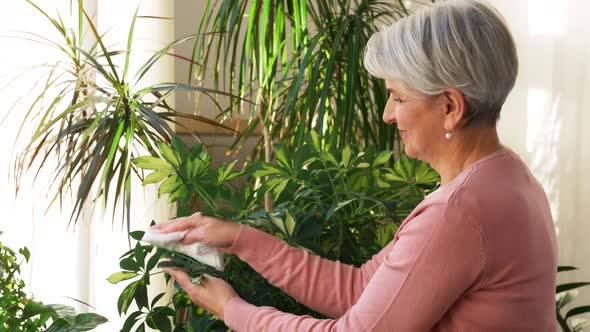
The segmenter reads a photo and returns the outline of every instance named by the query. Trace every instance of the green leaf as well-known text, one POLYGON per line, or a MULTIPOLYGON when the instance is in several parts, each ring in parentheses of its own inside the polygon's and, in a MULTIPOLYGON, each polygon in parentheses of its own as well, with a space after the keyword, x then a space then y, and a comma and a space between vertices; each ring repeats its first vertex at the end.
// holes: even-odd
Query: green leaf
POLYGON ((323 160, 331 163, 335 166, 337 166, 339 165, 337 161, 332 154, 327 151, 322 151, 320 154, 323 160))
POLYGON ((141 267, 139 265, 135 260, 134 257, 128 257, 121 260, 119 266, 120 264, 121 269, 131 271, 137 272, 139 271, 141 267))
POLYGON ((155 326, 159 331, 166 332, 171 332, 172 328, 170 320, 166 315, 162 315, 155 312, 152 316, 155 324, 155 326))
POLYGON ((30 252, 28 248, 26 247, 22 247, 24 248, 19 249, 19 253, 21 254, 25 257, 25 261, 28 262, 30 258, 30 252))
POLYGON ((562 272, 576 270, 577 268, 578 267, 568 266, 558 266, 557 271, 558 272, 562 272))
POLYGON ((43 332, 60 332, 67 331, 70 324, 65 320, 61 318, 59 318, 53 321, 53 323, 43 332))
POLYGON ((127 311, 131 303, 134 298, 136 290, 140 282, 140 280, 133 282, 126 287, 123 291, 119 297, 117 305, 118 310, 119 314, 125 314, 127 311))
POLYGON ((406 183, 406 182, 404 179, 397 175, 392 173, 385 173, 384 175, 383 173, 383 178, 389 181, 397 182, 401 182, 406 183))
POLYGON ((19 319, 25 320, 35 316, 40 315, 56 316, 57 314, 54 308, 49 305, 45 305, 39 302, 29 301, 25 306, 22 315, 19 319))
POLYGON ((337 211, 353 202, 354 201, 358 199, 351 199, 341 202, 339 202, 331 207, 328 211, 326 216, 326 220, 329 220, 337 211))
POLYGON ((152 170, 164 170, 173 171, 172 165, 166 161, 156 157, 148 156, 144 156, 133 159, 133 163, 140 168, 152 170))
POLYGON ((248 173, 258 178, 261 178, 270 175, 280 175, 284 173, 278 168, 272 165, 262 162, 256 162, 249 168, 248 173))
POLYGON ((278 227, 284 234, 287 234, 287 229, 286 231, 285 225, 282 219, 276 216, 271 215, 269 217, 272 223, 278 227))
POLYGON ((169 203, 173 203, 179 199, 184 195, 188 192, 187 191, 185 187, 181 185, 172 192, 170 194, 167 200, 169 203))
POLYGON ((156 252, 156 254, 152 255, 148 261, 147 265, 146 266, 146 272, 148 272, 152 270, 156 265, 159 260, 161 259, 161 255, 156 252))
POLYGON ((415 171, 416 183, 419 184, 423 184, 427 185, 436 183, 439 179, 438 173, 430 167, 427 163, 419 161, 417 164, 415 171))
POLYGON ((166 293, 161 293, 159 294, 152 299, 151 304, 152 309, 157 303, 166 293))
POLYGON ((232 173, 232 171, 238 160, 234 160, 233 162, 229 164, 226 169, 223 164, 218 170, 218 183, 221 183, 232 180, 234 178, 238 175, 239 175, 239 172, 236 172, 232 173))
POLYGON ((143 268, 145 264, 145 258, 147 254, 147 250, 146 249, 145 251, 140 242, 137 242, 134 249, 134 255, 133 255, 137 263, 140 268, 143 268))
POLYGON ((271 178, 270 180, 263 182, 259 189, 258 190, 260 194, 264 194, 268 192, 270 192, 284 179, 280 178, 271 178))
POLYGON ((182 182, 178 180, 178 176, 177 175, 173 175, 169 177, 159 186, 158 190, 158 194, 160 195, 168 193, 171 193, 176 190, 179 186, 183 185, 183 183, 182 182))
POLYGON ((123 80, 126 80, 128 71, 131 52, 131 47, 133 39, 134 30, 138 12, 139 8, 139 6, 138 6, 133 16, 128 35, 127 44, 127 48, 126 52, 124 69, 123 74, 123 80))
POLYGON ((311 141, 315 150, 319 152, 320 150, 321 152, 321 145, 319 135, 314 131, 310 131, 310 133, 309 133, 311 141))
POLYGON ((381 151, 376 157, 373 162, 373 167, 378 166, 384 164, 391 159, 392 154, 393 156, 393 151, 385 150, 386 151, 381 151))
POLYGON ((137 241, 141 241, 145 233, 144 231, 134 231, 130 233, 130 237, 137 241))
POLYGON ((367 168, 371 165, 370 164, 366 162, 362 162, 358 164, 357 167, 360 168, 367 168))
POLYGON ((556 287, 556 294, 559 293, 578 288, 590 285, 590 282, 575 282, 573 283, 569 283, 561 284, 556 287))
POLYGON ((121 281, 127 280, 135 277, 139 275, 138 274, 134 272, 128 272, 122 271, 124 272, 117 272, 110 275, 107 279, 110 283, 115 284, 121 281))
POLYGON ((291 167, 289 155, 287 149, 281 144, 275 144, 274 147, 278 165, 282 166, 288 169, 292 168, 291 167))
POLYGON ((168 170, 162 169, 163 170, 158 170, 151 173, 147 176, 146 177, 143 182, 143 185, 157 183, 161 181, 174 172, 172 170, 168 170))
POLYGON ((285 225, 289 236, 293 236, 293 233, 296 225, 295 220, 291 214, 287 209, 286 212, 285 225))
POLYGON ((137 305, 140 310, 143 308, 148 308, 148 303, 147 287, 143 280, 142 280, 136 288, 134 298, 137 305))
POLYGON ((76 316, 74 324, 72 326, 73 331, 87 331, 95 329, 98 325, 106 323, 109 320, 104 317, 95 313, 83 313, 76 316))
POLYGON ((73 322, 75 318, 76 314, 76 312, 74 308, 70 306, 62 304, 48 304, 47 306, 51 307, 59 316, 69 322, 73 322))
POLYGON ((178 168, 180 164, 179 160, 178 159, 172 149, 164 142, 161 141, 156 143, 160 152, 166 161, 167 161, 175 167, 178 168))
POLYGON ((140 311, 136 311, 129 314, 129 315, 125 321, 123 326, 121 330, 121 332, 130 332, 132 327, 134 326, 137 321, 137 318, 144 312, 140 311))
POLYGON ((572 309, 568 311, 565 317, 566 320, 573 316, 581 314, 590 312, 590 306, 581 306, 572 309))
POLYGON ((352 153, 352 152, 349 146, 347 145, 342 151, 342 163, 343 167, 347 167, 346 168, 350 166, 350 160, 352 153))
POLYGON ((283 192, 285 188, 290 181, 291 180, 287 178, 285 179, 280 179, 280 180, 273 189, 273 192, 275 200, 278 200, 283 192))

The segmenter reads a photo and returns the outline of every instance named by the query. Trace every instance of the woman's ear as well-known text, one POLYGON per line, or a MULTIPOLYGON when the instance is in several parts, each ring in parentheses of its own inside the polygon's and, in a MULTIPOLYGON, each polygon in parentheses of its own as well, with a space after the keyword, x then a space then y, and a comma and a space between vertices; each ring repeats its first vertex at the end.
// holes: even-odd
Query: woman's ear
POLYGON ((459 89, 455 88, 449 88, 443 92, 443 93, 446 98, 445 112, 444 116, 445 128, 448 130, 455 130, 460 127, 462 122, 467 118, 467 107, 463 93, 459 89))

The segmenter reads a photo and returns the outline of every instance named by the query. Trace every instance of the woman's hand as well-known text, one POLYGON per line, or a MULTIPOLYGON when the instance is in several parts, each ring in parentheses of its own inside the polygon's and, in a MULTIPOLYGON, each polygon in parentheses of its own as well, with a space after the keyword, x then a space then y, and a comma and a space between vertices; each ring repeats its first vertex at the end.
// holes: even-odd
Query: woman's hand
POLYGON ((183 244, 190 244, 196 242, 200 242, 216 248, 226 248, 232 245, 239 232, 241 225, 233 222, 224 221, 216 218, 203 215, 199 212, 187 217, 181 217, 165 223, 156 225, 152 228, 158 229, 162 233, 168 233, 189 230, 186 234, 179 242, 183 244))
POLYGON ((222 320, 224 319, 224 305, 232 298, 238 296, 238 295, 230 285, 222 279, 204 274, 201 280, 201 284, 193 284, 190 279, 189 275, 183 271, 174 269, 164 268, 163 270, 171 276, 187 293, 193 302, 200 307, 206 310, 218 318, 222 320))

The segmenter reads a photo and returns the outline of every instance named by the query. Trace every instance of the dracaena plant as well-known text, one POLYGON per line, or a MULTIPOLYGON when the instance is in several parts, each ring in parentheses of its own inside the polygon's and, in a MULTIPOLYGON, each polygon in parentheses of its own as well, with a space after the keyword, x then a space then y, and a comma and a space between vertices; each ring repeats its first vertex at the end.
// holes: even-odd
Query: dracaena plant
POLYGON ((53 199, 51 204, 70 191, 75 199, 70 222, 77 220, 86 201, 96 202, 102 195, 104 207, 114 194, 114 203, 123 202, 123 214, 129 217, 131 178, 137 170, 131 161, 141 153, 157 153, 156 142, 169 141, 173 134, 170 123, 176 123, 180 117, 217 125, 214 121, 195 115, 178 112, 167 101, 174 91, 199 91, 207 95, 215 91, 205 88, 173 83, 144 84, 143 80, 164 56, 169 55, 177 45, 197 37, 191 36, 171 42, 156 52, 133 73, 130 67, 135 25, 138 18, 137 10, 132 18, 125 49, 113 49, 106 46, 101 34, 80 0, 75 6, 78 11, 80 24, 77 29, 68 28, 60 17, 54 18, 32 2, 28 1, 58 32, 62 40, 54 40, 35 34, 25 34, 25 38, 57 49, 63 57, 60 61, 40 67, 48 70, 41 74, 42 90, 33 98, 23 119, 19 136, 28 129, 33 130, 29 142, 19 155, 15 164, 15 174, 18 184, 24 172, 36 167, 40 170, 51 157, 57 161, 57 166, 53 171, 53 199), (90 35, 90 41, 82 40, 83 35, 90 35), (86 25, 89 33, 82 31, 86 25))
MULTIPOLYGON (((275 145, 277 163, 256 162, 240 171, 234 169, 234 163, 212 169, 207 151, 200 144, 188 149, 175 137, 170 145, 159 144, 160 157, 141 157, 133 161, 137 166, 151 171, 144 179, 145 184, 159 183, 160 193, 179 203, 179 216, 192 214, 196 209, 190 201, 197 201, 200 210, 208 214, 257 227, 288 242, 324 257, 358 265, 370 258, 392 239, 399 223, 423 197, 437 186, 440 177, 427 165, 404 157, 394 163, 393 168, 386 166, 392 159, 392 151, 378 151, 373 148, 363 150, 353 144, 338 149, 322 142, 317 134, 311 133, 299 149, 291 149, 279 144, 275 145), (261 209, 264 194, 272 191, 276 199, 272 212, 261 209), (232 185, 228 181, 238 179, 245 183, 244 187, 232 185), (269 181, 259 181, 267 176, 269 181)), ((227 330, 223 323, 192 304, 183 292, 179 290, 169 305, 171 311, 156 303, 164 293, 147 296, 145 287, 153 274, 158 273, 158 265, 182 267, 196 279, 205 272, 214 273, 211 269, 185 256, 139 243, 122 257, 120 264, 122 270, 111 277, 112 282, 130 282, 119 298, 120 314, 129 313, 123 331, 136 331, 145 325, 166 330, 170 327, 163 317, 172 319, 174 331, 197 330, 227 330), (131 303, 137 303, 138 311, 128 311, 131 303)), ((272 305, 280 310, 302 315, 323 316, 303 306, 280 290, 271 285, 245 263, 231 255, 226 257, 225 272, 217 275, 226 279, 245 300, 257 305, 272 305)), ((141 233, 132 233, 135 239, 141 239, 141 233)))
POLYGON ((289 147, 300 146, 309 131, 317 131, 322 139, 330 139, 333 146, 338 147, 360 142, 362 148, 374 145, 380 150, 393 149, 399 139, 395 127, 380 121, 387 98, 387 93, 383 82, 370 76, 363 66, 363 48, 373 33, 408 14, 405 1, 341 0, 260 0, 256 1, 208 0, 196 31, 212 33, 209 37, 195 41, 193 59, 206 65, 199 68, 191 67, 189 71, 189 82, 212 76, 218 88, 254 101, 252 105, 245 104, 234 98, 226 114, 247 114, 250 120, 235 142, 233 147, 238 147, 260 126, 263 134, 256 148, 267 163, 272 159, 272 142, 280 141, 289 147), (207 72, 207 68, 221 68, 213 73, 207 72))

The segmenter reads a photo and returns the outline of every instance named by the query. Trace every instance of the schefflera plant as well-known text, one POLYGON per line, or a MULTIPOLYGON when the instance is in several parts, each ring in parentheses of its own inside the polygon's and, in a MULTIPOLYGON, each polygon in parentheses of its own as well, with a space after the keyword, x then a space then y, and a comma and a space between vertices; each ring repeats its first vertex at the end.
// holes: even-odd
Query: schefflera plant
MULTIPOLYGON (((136 241, 134 248, 122 255, 120 259, 120 266, 122 270, 113 274, 106 279, 110 282, 116 284, 123 281, 129 282, 120 295, 117 302, 118 311, 121 315, 129 313, 121 331, 144 331, 146 326, 161 331, 191 331, 191 322, 189 318, 193 321, 196 314, 192 309, 196 309, 185 292, 176 292, 168 303, 160 303, 166 292, 161 292, 154 296, 148 296, 148 287, 153 276, 162 272, 153 270, 157 267, 172 267, 182 269, 188 273, 197 281, 201 278, 203 273, 224 278, 224 274, 208 266, 204 265, 185 255, 149 245, 142 244, 139 240, 143 237, 144 231, 135 231, 130 234, 136 241), (137 310, 129 311, 134 303, 137 310)), ((165 275, 166 284, 170 280, 169 276, 165 275)), ((199 331, 207 329, 195 329, 199 331)))
MULTIPOLYGON (((187 149, 178 138, 173 138, 171 145, 157 144, 162 157, 143 157, 133 160, 138 167, 154 171, 145 178, 145 183, 160 183, 160 194, 167 194, 170 201, 179 203, 179 216, 190 215, 196 210, 228 220, 250 224, 288 242, 323 257, 357 265, 365 261, 391 241, 399 224, 415 204, 438 185, 439 177, 428 165, 403 157, 392 163, 393 152, 371 148, 361 151, 357 146, 349 145, 342 148, 332 148, 312 132, 301 147, 293 151, 280 144, 275 145, 276 163, 256 162, 241 172, 234 170, 236 162, 213 169, 210 156, 200 144, 187 149), (274 195, 274 209, 268 212, 261 208, 266 192, 274 195), (238 188, 227 183, 241 175, 247 176, 244 188, 238 188)), ((131 312, 123 331, 130 331, 144 323, 162 329, 162 312, 174 320, 174 331, 207 331, 228 330, 223 323, 192 304, 184 292, 176 293, 170 306, 172 311, 160 309, 152 303, 150 308, 143 289, 138 292, 129 284, 119 299, 121 313, 125 313, 132 302, 136 302, 140 312, 131 312), (160 310, 157 319, 149 315, 155 310, 160 310)), ((233 255, 227 255, 225 272, 218 275, 230 283, 242 298, 256 305, 269 305, 283 311, 322 318, 321 314, 312 311, 269 283, 246 264, 233 255)), ((158 264, 155 260, 170 259, 159 264, 185 269, 194 279, 211 270, 187 257, 137 243, 135 248, 122 256, 120 277, 127 272, 132 282, 139 282, 138 289, 148 282, 158 264)), ((134 238, 141 239, 141 233, 132 233, 134 238)))
POLYGON ((425 163, 402 156, 392 164, 393 150, 377 151, 373 146, 361 151, 358 146, 347 145, 342 148, 336 148, 324 143, 315 132, 311 132, 302 146, 292 152, 282 144, 275 144, 276 163, 256 162, 250 168, 249 172, 256 177, 269 179, 257 190, 259 195, 269 192, 273 194, 275 206, 272 213, 263 214, 260 224, 266 221, 276 230, 275 235, 286 240, 290 244, 303 247, 323 257, 351 264, 362 264, 391 240, 398 226, 417 204, 430 192, 436 188, 439 182, 439 175, 425 163))
POLYGON ((218 195, 222 200, 229 201, 234 200, 235 188, 231 187, 230 181, 242 174, 234 170, 237 160, 228 165, 222 165, 216 170, 211 169, 211 157, 202 144, 195 144, 189 149, 178 136, 174 136, 169 145, 164 142, 158 142, 157 147, 162 157, 146 156, 134 159, 133 163, 139 168, 146 170, 153 170, 153 172, 146 176, 143 182, 144 185, 160 183, 158 190, 158 195, 169 194, 168 203, 179 202, 180 214, 190 213, 202 209, 204 213, 216 215, 220 212, 215 199, 218 195))
MULTIPOLYGON (((144 232, 136 231, 129 234, 136 242, 134 248, 122 255, 120 259, 121 271, 111 275, 107 280, 114 284, 124 281, 129 282, 119 297, 117 307, 120 314, 127 314, 132 304, 136 304, 137 310, 130 312, 121 331, 144 331, 145 326, 162 331, 177 331, 208 330, 215 321, 204 313, 202 309, 195 307, 184 292, 177 292, 169 303, 158 304, 166 293, 162 292, 149 299, 148 290, 152 276, 162 272, 154 271, 157 267, 171 267, 180 268, 188 272, 195 281, 199 280, 204 273, 225 278, 224 274, 185 255, 141 243, 144 232)), ((159 153, 161 157, 145 156, 134 159, 133 163, 137 168, 153 171, 142 180, 144 185, 160 183, 158 190, 159 195, 167 194, 169 203, 178 202, 178 215, 188 215, 197 208, 208 214, 223 217, 220 213, 224 210, 216 202, 216 198, 231 202, 236 192, 228 183, 242 173, 234 171, 235 161, 228 166, 222 165, 214 171, 211 166, 211 156, 200 143, 189 148, 175 135, 169 144, 162 141, 156 143, 159 153)), ((166 283, 170 279, 166 275, 166 283)))

